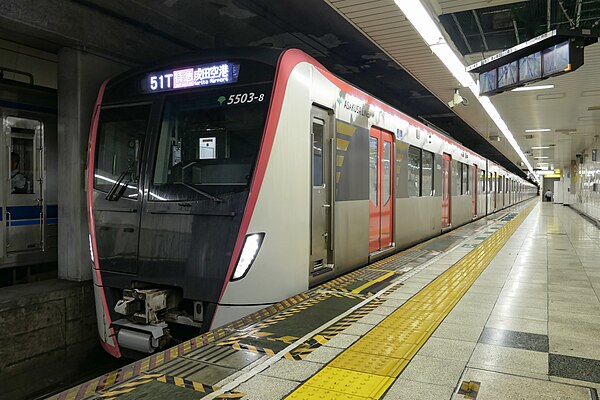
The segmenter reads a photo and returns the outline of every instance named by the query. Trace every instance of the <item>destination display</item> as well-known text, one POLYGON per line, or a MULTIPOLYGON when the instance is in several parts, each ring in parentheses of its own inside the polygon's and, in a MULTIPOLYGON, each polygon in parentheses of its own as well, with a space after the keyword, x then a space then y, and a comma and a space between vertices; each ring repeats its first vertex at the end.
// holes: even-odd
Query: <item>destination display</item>
POLYGON ((146 93, 152 93, 176 90, 236 83, 239 75, 239 64, 224 62, 210 64, 186 67, 163 71, 150 73, 142 80, 142 91, 146 93))

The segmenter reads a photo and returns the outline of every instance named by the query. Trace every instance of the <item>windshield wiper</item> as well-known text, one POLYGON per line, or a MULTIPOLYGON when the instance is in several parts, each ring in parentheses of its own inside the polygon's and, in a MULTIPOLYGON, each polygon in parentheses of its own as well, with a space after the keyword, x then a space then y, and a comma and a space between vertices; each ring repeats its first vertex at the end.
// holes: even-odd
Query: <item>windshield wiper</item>
POLYGON ((224 200, 216 196, 212 195, 197 188, 182 181, 183 182, 176 182, 194 191, 199 194, 204 196, 216 202, 220 203, 224 201, 224 200))
POLYGON ((106 196, 106 200, 111 201, 118 201, 123 194, 127 186, 131 181, 131 168, 126 168, 128 169, 124 170, 112 186, 106 196), (130 177, 125 181, 125 178, 128 176, 130 177))

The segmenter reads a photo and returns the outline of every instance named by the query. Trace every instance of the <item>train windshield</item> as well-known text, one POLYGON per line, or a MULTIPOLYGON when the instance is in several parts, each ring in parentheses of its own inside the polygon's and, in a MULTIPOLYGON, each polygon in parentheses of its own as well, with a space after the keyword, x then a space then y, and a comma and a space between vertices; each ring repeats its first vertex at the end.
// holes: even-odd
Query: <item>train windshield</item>
POLYGON ((265 124, 272 84, 266 84, 237 86, 226 90, 213 90, 167 97, 164 108, 153 179, 150 194, 150 200, 161 201, 171 201, 211 199, 215 201, 221 201, 221 196, 246 190, 249 186, 260 145, 265 124))

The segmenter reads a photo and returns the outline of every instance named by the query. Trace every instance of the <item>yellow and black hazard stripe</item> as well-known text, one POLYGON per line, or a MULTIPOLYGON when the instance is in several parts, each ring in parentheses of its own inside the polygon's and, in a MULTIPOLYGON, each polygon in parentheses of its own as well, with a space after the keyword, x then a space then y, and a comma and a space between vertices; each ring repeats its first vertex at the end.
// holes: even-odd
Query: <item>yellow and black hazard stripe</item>
POLYGON ((384 299, 375 299, 368 303, 346 317, 312 337, 293 350, 285 354, 285 358, 293 360, 301 360, 305 358, 316 349, 325 344, 338 334, 371 312, 383 303, 384 299))
MULTIPOLYGON (((137 389, 141 386, 154 381, 170 384, 180 387, 190 389, 207 395, 216 391, 220 390, 220 387, 208 385, 193 381, 188 380, 178 377, 161 374, 145 374, 131 381, 124 383, 113 389, 98 394, 95 400, 112 400, 116 399, 120 396, 131 392, 137 389)), ((227 392, 216 397, 220 399, 237 399, 242 397, 246 394, 239 392, 227 392)))
MULTIPOLYGON (((156 379, 157 381, 169 384, 172 384, 179 387, 191 389, 202 393, 209 394, 214 392, 220 390, 220 387, 216 386, 207 385, 197 382, 192 381, 177 377, 166 375, 164 375, 156 379)), ((223 399, 225 398, 230 399, 237 399, 245 396, 245 393, 239 392, 227 392, 223 394, 216 397, 216 398, 223 399)))
POLYGON ((231 347, 236 350, 247 350, 254 353, 263 353, 269 356, 274 356, 276 352, 271 349, 257 346, 240 343, 235 343, 231 345, 231 347))

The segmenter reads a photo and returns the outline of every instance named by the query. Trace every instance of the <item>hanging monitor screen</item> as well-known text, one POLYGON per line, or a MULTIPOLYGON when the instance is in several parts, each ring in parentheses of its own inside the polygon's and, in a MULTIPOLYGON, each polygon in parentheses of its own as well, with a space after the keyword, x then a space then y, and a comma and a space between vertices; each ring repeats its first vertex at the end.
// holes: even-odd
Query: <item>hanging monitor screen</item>
POLYGON ((480 93, 485 93, 493 91, 497 89, 497 78, 496 69, 480 74, 480 93))
POLYGON ((542 78, 541 61, 542 57, 541 52, 537 52, 527 56, 519 59, 519 82, 526 82, 542 78))
POLYGON ((516 84, 518 80, 518 63, 519 62, 515 61, 508 64, 503 65, 498 68, 498 88, 502 88, 507 86, 511 86, 516 84))
POLYGON ((550 47, 543 51, 543 76, 545 77, 570 70, 570 61, 569 40, 564 42, 550 47))
POLYGON ((142 90, 146 93, 151 93, 193 88, 229 84, 237 82, 239 74, 239 64, 224 62, 216 63, 172 69, 166 71, 154 72, 146 75, 142 82, 142 90))

